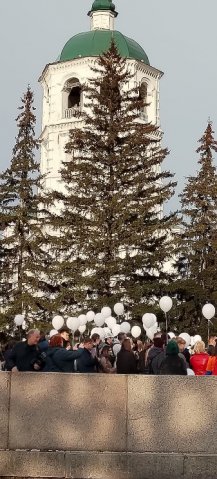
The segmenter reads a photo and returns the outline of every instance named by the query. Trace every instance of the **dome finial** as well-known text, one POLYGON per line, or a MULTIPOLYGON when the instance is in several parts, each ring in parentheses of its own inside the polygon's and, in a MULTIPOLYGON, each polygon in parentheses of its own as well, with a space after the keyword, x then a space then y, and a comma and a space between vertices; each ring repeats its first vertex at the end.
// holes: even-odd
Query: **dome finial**
POLYGON ((113 12, 113 13, 116 17, 118 14, 115 10, 115 6, 112 0, 94 0, 91 10, 88 14, 90 16, 92 12, 101 11, 105 10, 113 12))
POLYGON ((118 14, 115 10, 115 6, 112 0, 94 0, 91 11, 89 11, 88 15, 90 16, 91 20, 91 30, 114 30, 114 21, 118 14))

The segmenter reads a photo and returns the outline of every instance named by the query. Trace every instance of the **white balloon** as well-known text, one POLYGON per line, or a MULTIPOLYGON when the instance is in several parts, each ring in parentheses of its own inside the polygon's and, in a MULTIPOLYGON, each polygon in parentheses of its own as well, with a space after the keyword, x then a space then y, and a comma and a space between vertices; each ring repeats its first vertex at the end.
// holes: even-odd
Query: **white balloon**
POLYGON ((168 296, 163 296, 160 300, 159 305, 161 309, 164 313, 167 313, 171 309, 173 304, 172 299, 168 296))
POLYGON ((114 336, 119 336, 117 335, 121 332, 121 328, 119 324, 115 324, 112 329, 112 332, 114 336))
POLYGON ((116 324, 116 320, 115 318, 111 316, 112 317, 107 318, 106 321, 107 326, 112 330, 113 326, 116 324))
POLYGON ((142 321, 145 329, 148 329, 152 327, 156 323, 156 319, 157 319, 155 315, 151 313, 145 313, 142 318, 142 321))
POLYGON ((95 316, 94 321, 96 325, 96 326, 100 327, 104 325, 105 321, 105 320, 101 313, 97 313, 95 316))
POLYGON ((58 315, 54 317, 52 321, 53 328, 57 330, 61 329, 64 324, 64 319, 62 318, 63 317, 58 315))
POLYGON ((152 327, 146 330, 146 334, 149 339, 153 340, 154 336, 155 332, 156 333, 158 329, 158 325, 156 322, 152 327))
POLYGON ((178 336, 181 337, 186 343, 186 348, 188 348, 190 346, 191 342, 191 338, 189 334, 187 333, 182 333, 178 336))
POLYGON ((123 332, 127 334, 130 332, 131 326, 129 322, 123 322, 122 324, 121 322, 120 328, 121 332, 123 332))
POLYGON ((58 331, 54 329, 50 331, 49 335, 50 339, 55 335, 59 334, 58 333, 58 331))
POLYGON ((116 303, 114 306, 114 312, 118 315, 122 315, 124 312, 124 307, 123 303, 116 303))
POLYGON ((109 327, 104 327, 103 329, 106 335, 107 333, 110 334, 111 332, 111 331, 109 327))
POLYGON ((88 311, 86 315, 87 322, 92 322, 94 319, 95 315, 94 311, 88 311))
POLYGON ((21 326, 23 324, 25 317, 24 319, 24 315, 19 314, 15 316, 14 321, 17 326, 21 326))
POLYGON ((204 317, 208 320, 209 320, 215 316, 215 308, 212 304, 208 303, 209 304, 205 304, 202 309, 202 313, 204 317))
POLYGON ((173 332, 169 332, 168 335, 170 338, 171 339, 175 338, 176 336, 173 332))
POLYGON ((73 318, 67 318, 66 323, 67 326, 70 330, 71 328, 71 319, 73 318))
POLYGON ((78 318, 80 326, 82 326, 86 325, 87 321, 86 315, 82 314, 78 316, 78 318))
POLYGON ((141 334, 141 328, 138 326, 133 326, 131 330, 131 333, 134 338, 138 338, 141 334))
POLYGON ((72 330, 72 331, 76 331, 79 328, 80 324, 80 323, 77 317, 70 317, 69 319, 68 317, 67 324, 68 328, 72 330))
POLYGON ((103 340, 105 337, 105 333, 104 328, 100 327, 98 329, 98 334, 99 334, 101 339, 103 340))
POLYGON ((98 329, 100 329, 96 327, 92 329, 91 332, 91 337, 95 334, 99 334, 98 329))
POLYGON ((112 312, 110 307, 103 307, 101 311, 101 314, 104 319, 105 319, 111 316, 112 312))
POLYGON ((84 333, 86 329, 86 325, 81 325, 81 327, 80 325, 78 329, 81 334, 83 334, 84 333))

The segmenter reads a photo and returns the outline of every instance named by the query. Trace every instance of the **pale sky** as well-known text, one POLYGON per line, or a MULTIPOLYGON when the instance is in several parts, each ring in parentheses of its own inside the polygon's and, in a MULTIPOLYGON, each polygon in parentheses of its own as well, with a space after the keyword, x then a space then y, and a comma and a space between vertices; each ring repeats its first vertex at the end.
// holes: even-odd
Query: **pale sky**
MULTIPOLYGON (((161 82, 161 126, 164 132, 164 144, 172 151, 165 165, 175 173, 178 184, 178 192, 182 189, 185 177, 195 173, 197 168, 195 150, 209 118, 213 121, 213 127, 217 134, 217 56, 216 52, 217 42, 217 0, 113 0, 119 13, 115 28, 140 43, 148 55, 151 65, 165 72, 161 82)), ((89 19, 86 15, 92 4, 92 0, 0 0, 1 85, 0 92, 0 171, 6 168, 10 161, 12 148, 15 141, 17 108, 20 103, 20 98, 29 83, 35 93, 38 125, 36 133, 40 133, 41 111, 41 92, 38 79, 45 65, 56 60, 67 40, 76 33, 89 30, 89 19)), ((177 196, 171 203, 171 207, 178 207, 177 196)))

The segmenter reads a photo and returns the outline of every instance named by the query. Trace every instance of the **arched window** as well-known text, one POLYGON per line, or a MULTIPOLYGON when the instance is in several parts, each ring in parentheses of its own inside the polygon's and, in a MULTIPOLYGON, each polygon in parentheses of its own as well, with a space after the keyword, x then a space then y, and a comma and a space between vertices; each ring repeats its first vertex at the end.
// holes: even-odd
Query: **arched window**
POLYGON ((74 116, 81 109, 82 95, 82 90, 81 85, 78 79, 76 78, 70 78, 65 84, 63 90, 63 114, 64 118, 70 118, 74 116))
POLYGON ((141 118, 146 122, 148 122, 148 85, 146 81, 142 80, 139 90, 139 96, 142 101, 143 99, 143 106, 141 110, 141 118))

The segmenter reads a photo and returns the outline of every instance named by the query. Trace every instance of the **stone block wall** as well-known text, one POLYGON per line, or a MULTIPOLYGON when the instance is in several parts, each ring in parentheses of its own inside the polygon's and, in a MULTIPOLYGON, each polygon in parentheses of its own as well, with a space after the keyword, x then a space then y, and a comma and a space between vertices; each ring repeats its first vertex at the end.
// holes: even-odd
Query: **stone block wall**
POLYGON ((92 375, 45 373, 2 373, 0 375, 0 478, 16 477, 25 478, 123 479, 138 479, 197 478, 216 478, 217 455, 216 446, 217 424, 217 383, 215 377, 169 377, 110 375, 92 375))

